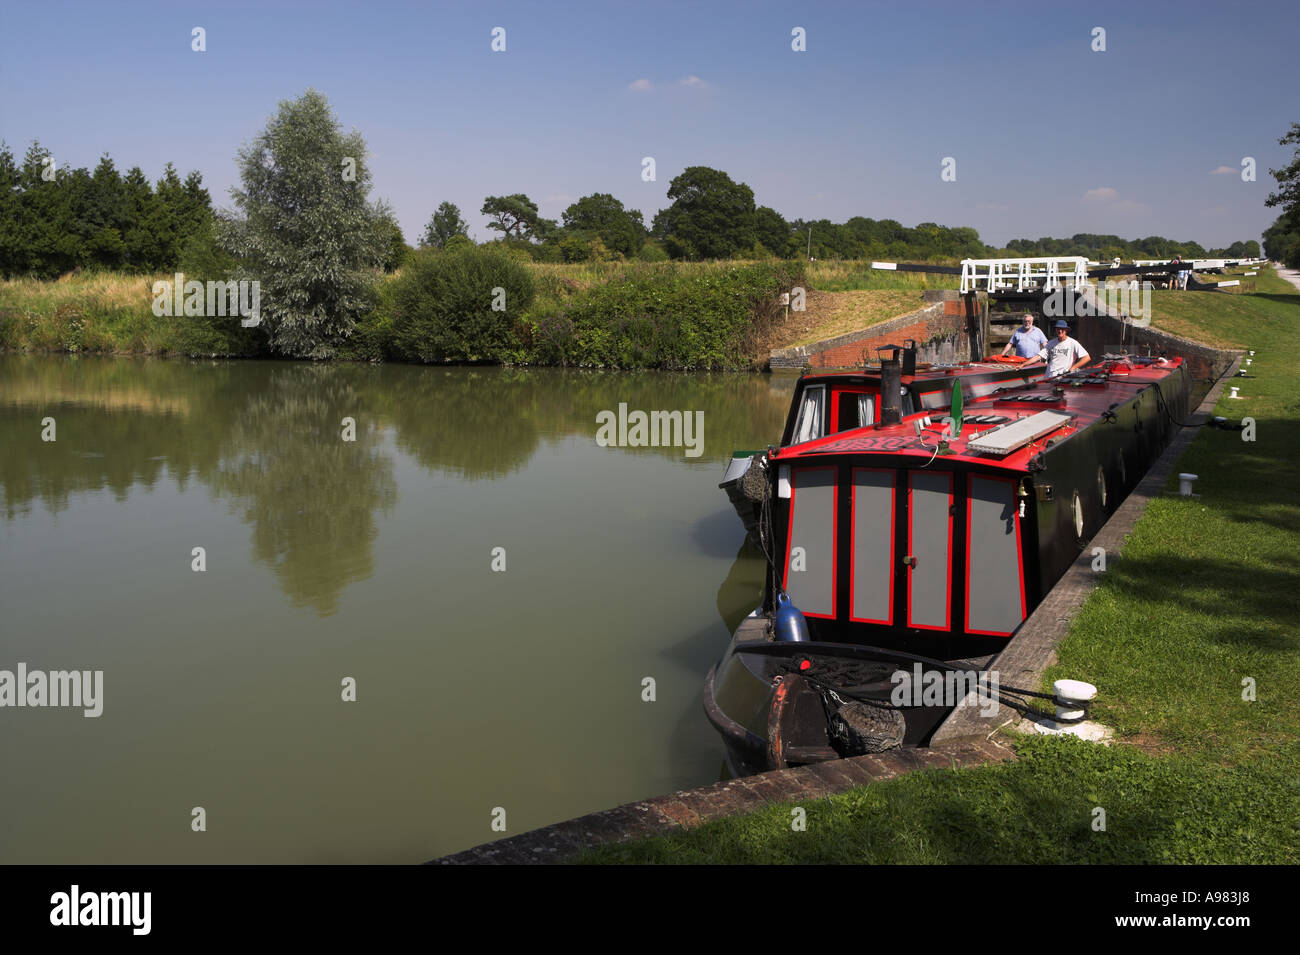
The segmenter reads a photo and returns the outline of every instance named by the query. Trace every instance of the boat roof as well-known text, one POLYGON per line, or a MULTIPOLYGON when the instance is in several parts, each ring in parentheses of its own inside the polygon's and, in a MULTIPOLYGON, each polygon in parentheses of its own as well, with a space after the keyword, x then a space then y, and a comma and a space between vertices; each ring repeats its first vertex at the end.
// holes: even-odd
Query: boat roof
MULTIPOLYGON (((989 360, 976 362, 972 361, 951 365, 932 365, 927 368, 919 369, 914 375, 902 375, 902 383, 923 382, 948 379, 955 376, 1002 371, 1019 366, 1020 362, 989 360)), ((816 381, 820 382, 864 380, 879 381, 882 372, 880 366, 866 366, 855 370, 842 369, 822 372, 806 372, 799 377, 802 382, 816 381)))
MULTIPOLYGON (((946 468, 957 462, 1015 472, 1028 472, 1029 461, 1049 443, 1058 443, 1104 417, 1107 413, 1168 376, 1183 364, 1182 358, 1113 358, 1065 375, 1007 387, 964 404, 960 437, 948 439, 948 448, 942 455, 946 468)), ((876 425, 844 431, 773 451, 771 458, 782 463, 812 461, 838 455, 888 455, 934 462, 948 419, 918 412, 896 425, 876 425)))

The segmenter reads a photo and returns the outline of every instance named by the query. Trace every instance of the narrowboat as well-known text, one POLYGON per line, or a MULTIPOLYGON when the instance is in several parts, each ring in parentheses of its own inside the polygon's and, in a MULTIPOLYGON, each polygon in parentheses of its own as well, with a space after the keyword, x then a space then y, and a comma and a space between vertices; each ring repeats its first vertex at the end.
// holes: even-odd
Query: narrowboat
POLYGON ((768 452, 757 529, 768 566, 762 605, 740 625, 725 653, 706 678, 705 711, 724 739, 732 772, 744 774, 899 746, 924 745, 953 702, 898 706, 896 672, 914 665, 939 674, 984 670, 1164 450, 1187 415, 1191 381, 1181 359, 1108 356, 1097 365, 1060 376, 1004 386, 966 402, 964 383, 955 383, 946 417, 897 401, 898 361, 883 362, 880 418, 871 425, 824 433, 807 419, 820 416, 825 402, 800 401, 788 436, 801 438, 768 452))
MULTIPOLYGON (((869 367, 848 371, 805 373, 797 381, 779 447, 786 447, 832 434, 877 424, 880 402, 882 367, 869 367)), ((960 380, 963 399, 968 402, 1011 383, 1032 381, 1044 375, 1044 364, 1021 367, 1024 359, 995 357, 981 361, 947 365, 917 364, 915 342, 909 340, 903 345, 880 346, 878 353, 892 353, 890 360, 900 362, 899 388, 903 415, 947 410, 951 401, 953 380, 960 380)), ((725 491, 752 539, 757 533, 768 455, 767 451, 735 451, 718 486, 725 491)))

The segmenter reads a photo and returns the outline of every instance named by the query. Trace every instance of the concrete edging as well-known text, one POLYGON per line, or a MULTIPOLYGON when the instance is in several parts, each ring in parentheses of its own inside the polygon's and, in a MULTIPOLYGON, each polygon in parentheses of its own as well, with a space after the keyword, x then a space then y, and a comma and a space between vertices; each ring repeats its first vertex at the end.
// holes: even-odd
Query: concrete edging
POLYGON ((429 864, 536 864, 562 862, 588 848, 600 844, 668 834, 731 815, 759 810, 769 805, 793 801, 814 800, 914 771, 965 768, 1015 759, 1013 751, 991 740, 963 740, 942 746, 919 749, 903 749, 760 774, 623 805, 486 844, 437 859, 429 864))

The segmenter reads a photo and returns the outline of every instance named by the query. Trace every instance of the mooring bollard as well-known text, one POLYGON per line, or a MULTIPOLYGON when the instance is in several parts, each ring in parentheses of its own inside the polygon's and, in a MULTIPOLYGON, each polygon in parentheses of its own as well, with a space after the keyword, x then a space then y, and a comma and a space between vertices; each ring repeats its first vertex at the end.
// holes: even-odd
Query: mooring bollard
POLYGON ((1094 685, 1081 681, 1065 679, 1055 681, 1053 685, 1056 707, 1056 720, 1059 724, 1068 725, 1078 722, 1086 715, 1085 705, 1095 698, 1098 691, 1094 685))
POLYGON ((1239 389, 1239 386, 1231 386, 1231 392, 1229 396, 1230 399, 1239 399, 1240 397, 1238 393, 1239 389))
POLYGON ((1190 473, 1180 473, 1179 475, 1181 496, 1192 496, 1193 483, 1198 479, 1198 475, 1190 473))

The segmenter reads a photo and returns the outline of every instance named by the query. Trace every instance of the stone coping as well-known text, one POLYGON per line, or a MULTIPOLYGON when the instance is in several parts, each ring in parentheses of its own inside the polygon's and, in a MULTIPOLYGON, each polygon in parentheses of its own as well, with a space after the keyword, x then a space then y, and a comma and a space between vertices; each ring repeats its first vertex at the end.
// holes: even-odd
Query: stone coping
POLYGON ((819 799, 864 785, 887 780, 913 771, 972 767, 1015 759, 1012 750, 990 739, 961 740, 929 748, 909 748, 764 773, 627 804, 499 840, 434 860, 432 864, 538 864, 562 862, 588 848, 604 843, 668 834, 731 815, 756 811, 773 804, 819 799))

